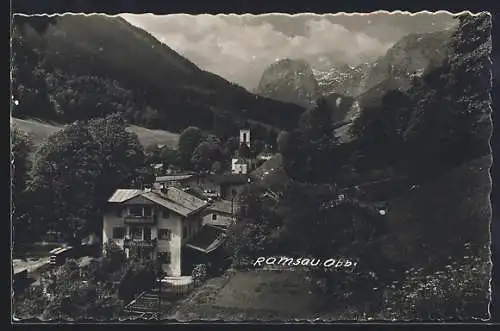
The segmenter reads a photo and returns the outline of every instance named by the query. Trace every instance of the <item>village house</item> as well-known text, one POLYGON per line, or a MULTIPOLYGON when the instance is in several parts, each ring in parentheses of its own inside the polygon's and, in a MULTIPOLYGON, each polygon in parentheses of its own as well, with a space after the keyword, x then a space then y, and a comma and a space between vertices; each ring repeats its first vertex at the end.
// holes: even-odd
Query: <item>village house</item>
POLYGON ((180 188, 188 187, 192 187, 196 184, 197 180, 195 173, 171 173, 161 176, 157 176, 155 180, 155 184, 157 188, 166 187, 170 187, 172 186, 180 188))
POLYGON ((236 210, 234 201, 203 199, 180 188, 172 186, 159 189, 117 189, 109 199, 109 207, 103 218, 103 250, 110 241, 114 242, 125 251, 127 257, 135 256, 140 258, 160 261, 163 270, 167 276, 177 277, 190 274, 193 261, 192 256, 202 253, 208 254, 219 248, 224 241, 226 230, 233 220, 233 215, 236 210), (193 254, 185 249, 194 250, 198 253, 193 254))
POLYGON ((235 201, 231 201, 219 199, 212 201, 203 214, 203 219, 202 224, 214 226, 226 230, 234 221, 234 216, 237 211, 237 204, 235 201))
POLYGON ((248 174, 249 170, 249 162, 243 158, 234 158, 232 159, 231 170, 233 174, 248 174))
POLYGON ((235 220, 235 214, 237 211, 237 206, 235 202, 221 199, 216 199, 211 201, 209 206, 204 210, 203 215, 202 228, 195 238, 186 244, 185 257, 188 265, 201 264, 205 264, 211 271, 215 272, 228 267, 227 252, 221 249, 226 239, 226 233, 228 228, 235 220))
POLYGON ((207 206, 208 202, 186 193, 176 187, 169 187, 162 190, 149 190, 119 189, 108 199, 109 207, 103 218, 103 244, 113 241, 125 250, 127 257, 133 255, 142 258, 148 258, 160 261, 163 271, 170 276, 181 276, 181 249, 183 245, 195 236, 202 226, 202 220, 201 211, 207 206))
POLYGON ((245 185, 251 183, 251 179, 249 175, 245 174, 210 174, 205 180, 209 182, 214 183, 218 188, 218 192, 220 192, 220 198, 228 200, 237 200, 241 191, 241 188, 245 185))

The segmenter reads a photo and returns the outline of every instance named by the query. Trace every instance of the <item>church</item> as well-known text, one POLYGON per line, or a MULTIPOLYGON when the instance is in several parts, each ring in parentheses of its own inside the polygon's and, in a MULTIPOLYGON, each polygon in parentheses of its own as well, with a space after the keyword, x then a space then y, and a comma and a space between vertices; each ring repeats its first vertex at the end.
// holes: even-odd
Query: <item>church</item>
POLYGON ((239 137, 239 148, 236 152, 231 161, 231 172, 234 174, 241 174, 246 175, 256 168, 257 164, 257 159, 250 156, 251 142, 250 129, 241 129, 239 137), (245 155, 240 155, 244 145, 248 148, 248 153, 245 155))

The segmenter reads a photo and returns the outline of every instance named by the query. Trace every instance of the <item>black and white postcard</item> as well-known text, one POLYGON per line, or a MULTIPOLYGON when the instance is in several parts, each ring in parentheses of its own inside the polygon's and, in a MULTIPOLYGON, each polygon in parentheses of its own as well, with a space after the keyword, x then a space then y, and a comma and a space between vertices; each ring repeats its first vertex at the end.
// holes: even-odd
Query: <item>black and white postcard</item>
POLYGON ((396 322, 480 321, 489 320, 491 263, 490 250, 492 135, 491 73, 492 19, 488 12, 383 12, 340 14, 191 15, 105 14, 13 15, 11 34, 11 126, 12 320, 17 321, 118 321, 125 323, 141 320, 169 322, 212 321, 237 322, 253 321, 396 322))

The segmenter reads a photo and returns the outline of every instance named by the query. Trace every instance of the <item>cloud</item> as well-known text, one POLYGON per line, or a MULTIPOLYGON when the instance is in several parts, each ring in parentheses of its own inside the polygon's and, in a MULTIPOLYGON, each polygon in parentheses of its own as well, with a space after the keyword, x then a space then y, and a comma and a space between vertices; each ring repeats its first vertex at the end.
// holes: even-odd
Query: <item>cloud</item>
MULTIPOLYGON (((314 16, 299 19, 294 23, 294 18, 289 18, 287 26, 302 25, 293 27, 304 32, 294 34, 277 28, 276 24, 271 24, 272 18, 244 15, 198 15, 194 16, 181 14, 163 16, 147 15, 127 15, 122 16, 131 23, 146 30, 161 41, 205 70, 210 71, 250 89, 256 86, 264 69, 278 58, 302 58, 309 61, 314 66, 327 65, 332 62, 354 64, 373 59, 383 54, 395 41, 383 41, 361 30, 351 30, 324 17, 314 16)), ((286 21, 281 17, 280 22, 286 21)))

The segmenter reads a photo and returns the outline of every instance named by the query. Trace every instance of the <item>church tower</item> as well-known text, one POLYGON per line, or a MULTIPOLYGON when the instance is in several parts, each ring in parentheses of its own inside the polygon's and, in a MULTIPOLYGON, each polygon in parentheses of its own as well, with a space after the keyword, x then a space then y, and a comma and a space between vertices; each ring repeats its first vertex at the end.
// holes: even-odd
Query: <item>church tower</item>
POLYGON ((243 142, 244 143, 250 148, 251 144, 250 143, 250 130, 248 129, 241 129, 240 132, 240 146, 243 142))

